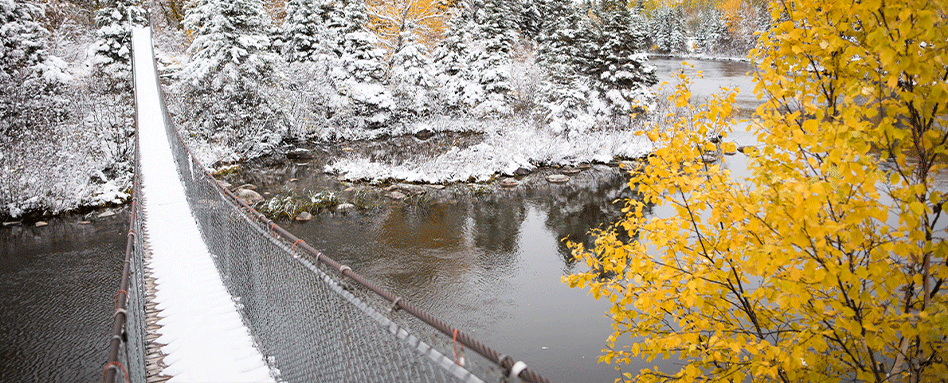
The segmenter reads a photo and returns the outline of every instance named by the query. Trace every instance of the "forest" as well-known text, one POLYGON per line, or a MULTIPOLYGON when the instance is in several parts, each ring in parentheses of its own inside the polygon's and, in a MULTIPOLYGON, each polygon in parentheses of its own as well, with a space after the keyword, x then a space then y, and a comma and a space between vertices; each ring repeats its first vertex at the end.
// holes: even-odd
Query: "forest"
POLYGON ((522 167, 641 156, 653 149, 636 131, 654 117, 657 106, 653 88, 659 80, 648 63, 648 54, 742 58, 754 44, 756 32, 770 24, 760 3, 739 1, 689 3, 547 0, 543 1, 329 0, 154 1, 62 1, 2 0, 0 131, 0 216, 51 215, 86 207, 119 204, 128 199, 134 147, 134 118, 128 44, 131 25, 152 25, 157 59, 171 114, 205 164, 213 167, 282 154, 291 144, 332 145, 342 141, 379 139, 421 132, 469 132, 484 136, 475 147, 451 148, 441 156, 396 164, 356 158, 334 163, 331 170, 353 179, 440 182, 481 180, 522 167))

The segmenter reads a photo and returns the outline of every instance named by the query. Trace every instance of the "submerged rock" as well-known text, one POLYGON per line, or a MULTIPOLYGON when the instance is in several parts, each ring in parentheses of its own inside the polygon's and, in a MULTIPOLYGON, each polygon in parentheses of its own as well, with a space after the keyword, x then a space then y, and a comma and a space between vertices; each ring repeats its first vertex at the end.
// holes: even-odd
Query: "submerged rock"
POLYGON ((288 151, 286 155, 288 159, 297 160, 309 160, 314 158, 312 151, 307 149, 301 148, 295 148, 288 151))
POLYGON ((399 191, 393 191, 389 193, 388 192, 387 197, 398 201, 402 200, 407 197, 406 195, 399 191))
POLYGON ((519 185, 519 183, 516 179, 510 178, 504 178, 506 179, 502 179, 499 183, 500 186, 510 188, 515 187, 519 185))
POLYGON ((570 177, 567 176, 562 174, 555 174, 546 177, 547 181, 551 183, 565 183, 569 181, 570 177))

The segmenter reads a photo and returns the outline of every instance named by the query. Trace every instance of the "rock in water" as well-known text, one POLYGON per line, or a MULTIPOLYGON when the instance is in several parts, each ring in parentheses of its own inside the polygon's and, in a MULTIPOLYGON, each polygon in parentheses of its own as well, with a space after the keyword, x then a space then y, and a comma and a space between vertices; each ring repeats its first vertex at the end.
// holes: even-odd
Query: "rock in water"
POLYGON ((357 210, 356 206, 350 203, 344 203, 339 205, 335 207, 336 212, 341 213, 348 213, 357 210))
POLYGON ((524 176, 528 175, 532 173, 532 170, 522 167, 520 167, 513 173, 517 176, 524 176))
POLYGON ((239 199, 243 200, 246 204, 251 205, 258 203, 263 201, 264 199, 261 195, 256 192, 255 191, 241 188, 238 188, 235 193, 239 199))
POLYGON ((562 173, 566 175, 571 175, 576 174, 582 171, 581 169, 575 168, 565 168, 561 170, 562 173))
POLYGON ((555 174, 547 177, 547 181, 553 183, 565 183, 569 181, 571 179, 567 176, 562 174, 555 174))
POLYGON ((519 185, 519 183, 516 179, 510 178, 506 178, 501 180, 499 184, 503 187, 510 188, 515 187, 519 185))
POLYGON ((425 129, 415 133, 415 137, 423 141, 427 140, 434 136, 433 132, 427 129, 425 129))
POLYGON ((257 188, 257 186, 252 184, 245 184, 238 187, 239 189, 256 190, 257 188))
POLYGON ((704 154, 700 156, 700 157, 703 162, 709 164, 714 163, 718 161, 718 159, 716 156, 708 154, 704 154))
POLYGON ((395 200, 399 201, 404 199, 405 197, 406 199, 406 195, 399 191, 391 191, 387 196, 392 199, 395 200))
POLYGON ((288 159, 295 160, 309 160, 314 158, 313 154, 310 150, 302 148, 296 148, 288 151, 286 155, 288 159))
POLYGON ((109 217, 114 216, 114 213, 110 211, 106 211, 102 213, 101 212, 98 216, 97 214, 97 218, 105 218, 109 217))
POLYGON ((309 213, 304 211, 295 217, 295 220, 300 221, 308 221, 312 219, 313 218, 312 214, 309 213))
POLYGON ((43 227, 48 226, 48 223, 44 221, 37 221, 35 224, 36 227, 43 227))

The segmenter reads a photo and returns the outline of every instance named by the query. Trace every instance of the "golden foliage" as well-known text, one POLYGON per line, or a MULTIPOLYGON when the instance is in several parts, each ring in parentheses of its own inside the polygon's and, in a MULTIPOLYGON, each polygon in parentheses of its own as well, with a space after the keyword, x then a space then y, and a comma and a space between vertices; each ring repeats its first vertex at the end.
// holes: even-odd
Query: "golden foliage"
POLYGON ((679 109, 673 129, 655 129, 647 134, 662 147, 631 175, 630 185, 641 197, 626 202, 627 215, 609 229, 598 231, 594 250, 572 243, 573 254, 591 269, 563 278, 572 287, 589 288, 596 299, 609 298, 615 330, 600 361, 630 363, 633 358, 678 357, 685 362, 679 371, 642 370, 637 381, 765 380, 796 381, 938 381, 948 375, 948 285, 948 232, 940 219, 947 192, 936 180, 945 180, 948 133, 948 11, 944 2, 920 0, 886 3, 880 1, 784 0, 773 4, 772 15, 782 21, 762 36, 760 48, 751 53, 759 65, 755 92, 765 100, 751 126, 760 141, 756 150, 748 150, 750 175, 746 180, 731 179, 728 169, 703 163, 698 156, 716 147, 706 139, 709 131, 728 128, 734 94, 719 97, 699 108, 689 106, 689 80, 682 75, 671 101, 679 109), (646 217, 647 211, 657 204, 674 210, 670 217, 646 217), (618 240, 619 230, 628 232, 633 241, 618 240), (625 336, 641 341, 618 347, 625 336))
POLYGON ((366 0, 366 5, 369 11, 369 19, 368 28, 377 34, 390 53, 399 50, 404 43, 405 33, 409 33, 420 42, 432 47, 440 41, 442 33, 446 28, 450 16, 449 9, 455 0, 366 0))

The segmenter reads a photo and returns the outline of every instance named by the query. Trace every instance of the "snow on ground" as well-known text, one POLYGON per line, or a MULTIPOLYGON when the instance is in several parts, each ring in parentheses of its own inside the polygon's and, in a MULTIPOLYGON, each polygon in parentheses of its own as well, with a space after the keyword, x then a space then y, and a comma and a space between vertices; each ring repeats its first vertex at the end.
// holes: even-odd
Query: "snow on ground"
POLYGON ((608 162, 617 157, 635 158, 643 156, 653 151, 654 147, 649 139, 633 130, 606 130, 567 134, 558 134, 528 122, 519 122, 504 126, 494 125, 483 130, 485 137, 483 142, 463 149, 452 147, 446 153, 433 157, 419 156, 398 164, 374 161, 367 158, 345 158, 326 166, 325 171, 342 174, 346 180, 401 180, 411 182, 439 183, 448 182, 486 181, 496 174, 512 174, 520 167, 531 169, 538 164, 573 165, 583 162, 608 162))
POLYGON ((147 218, 144 225, 152 255, 149 265, 156 280, 156 301, 160 314, 158 343, 165 344, 160 351, 167 355, 163 361, 169 366, 162 373, 172 376, 171 382, 181 381, 254 382, 273 381, 268 367, 243 322, 234 302, 224 286, 201 236, 191 212, 171 152, 159 103, 149 27, 133 31, 136 95, 141 151, 142 207, 147 218))

